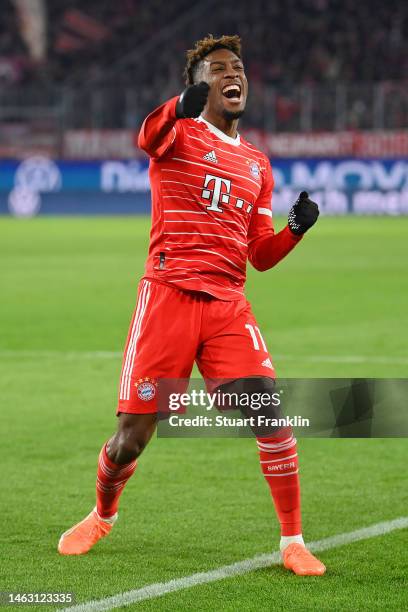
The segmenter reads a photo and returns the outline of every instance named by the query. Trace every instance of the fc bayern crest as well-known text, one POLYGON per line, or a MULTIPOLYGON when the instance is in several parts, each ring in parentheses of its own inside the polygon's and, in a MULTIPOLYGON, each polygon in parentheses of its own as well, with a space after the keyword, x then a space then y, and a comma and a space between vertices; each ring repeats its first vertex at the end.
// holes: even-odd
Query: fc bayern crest
POLYGON ((146 378, 142 378, 138 380, 135 384, 137 391, 138 398, 144 401, 150 401, 155 397, 156 393, 156 387, 157 385, 155 381, 147 377, 146 378))
POLYGON ((259 178, 260 174, 260 172, 258 164, 255 162, 251 162, 249 167, 251 175, 255 178, 259 178))

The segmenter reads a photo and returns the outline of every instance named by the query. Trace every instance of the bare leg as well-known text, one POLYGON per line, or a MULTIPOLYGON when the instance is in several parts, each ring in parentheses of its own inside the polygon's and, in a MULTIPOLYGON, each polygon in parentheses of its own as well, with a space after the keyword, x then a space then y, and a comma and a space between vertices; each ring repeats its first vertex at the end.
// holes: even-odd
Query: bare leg
POLYGON ((118 429, 116 433, 107 443, 107 455, 112 462, 118 465, 127 464, 135 460, 142 452, 150 440, 155 430, 157 422, 157 414, 136 414, 120 413, 118 421, 118 429))

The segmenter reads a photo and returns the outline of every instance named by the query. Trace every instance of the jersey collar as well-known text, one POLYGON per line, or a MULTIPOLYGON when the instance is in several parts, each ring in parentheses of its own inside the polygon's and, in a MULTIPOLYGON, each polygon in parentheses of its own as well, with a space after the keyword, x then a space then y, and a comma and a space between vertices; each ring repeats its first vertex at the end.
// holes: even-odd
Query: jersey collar
POLYGON ((210 131, 220 139, 226 143, 235 146, 240 146, 240 136, 238 132, 235 138, 233 138, 227 135, 212 124, 206 120, 200 115, 197 120, 200 122, 204 122, 207 126, 210 131))

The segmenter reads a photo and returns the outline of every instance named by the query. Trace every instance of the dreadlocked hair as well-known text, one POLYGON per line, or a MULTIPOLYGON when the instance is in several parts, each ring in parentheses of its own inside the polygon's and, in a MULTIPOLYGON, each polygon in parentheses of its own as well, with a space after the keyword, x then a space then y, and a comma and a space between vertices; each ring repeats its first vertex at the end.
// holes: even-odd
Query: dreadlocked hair
POLYGON ((194 48, 187 51, 186 56, 186 65, 183 74, 187 86, 194 84, 194 79, 199 63, 210 53, 215 50, 223 48, 228 49, 231 51, 241 59, 241 38, 237 35, 224 35, 215 39, 211 33, 208 36, 196 42, 194 48))

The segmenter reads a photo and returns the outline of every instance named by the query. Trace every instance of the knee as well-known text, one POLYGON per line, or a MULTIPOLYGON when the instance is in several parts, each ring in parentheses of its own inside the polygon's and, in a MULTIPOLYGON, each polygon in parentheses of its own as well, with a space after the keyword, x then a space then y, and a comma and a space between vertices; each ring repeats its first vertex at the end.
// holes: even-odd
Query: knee
POLYGON ((108 454, 112 461, 117 464, 124 464, 129 463, 139 457, 148 443, 148 439, 142 432, 129 429, 125 429, 117 432, 117 433, 108 445, 108 454))
MULTIPOLYGON (((272 397, 276 390, 276 383, 273 378, 263 377, 248 377, 234 380, 219 387, 218 390, 227 400, 230 396, 235 402, 230 406, 245 412, 248 408, 252 407, 256 410, 261 407, 259 404, 261 397, 272 397)), ((266 405, 268 404, 265 399, 266 405)))
POLYGON ((277 431, 276 425, 264 425, 264 423, 271 423, 282 417, 282 413, 279 395, 276 390, 276 383, 274 379, 266 377, 249 377, 235 380, 222 386, 217 390, 227 399, 222 403, 232 409, 238 409, 246 417, 255 418, 255 425, 250 427, 256 435, 268 435, 277 431), (233 399, 232 403, 228 405, 229 396, 233 399))

